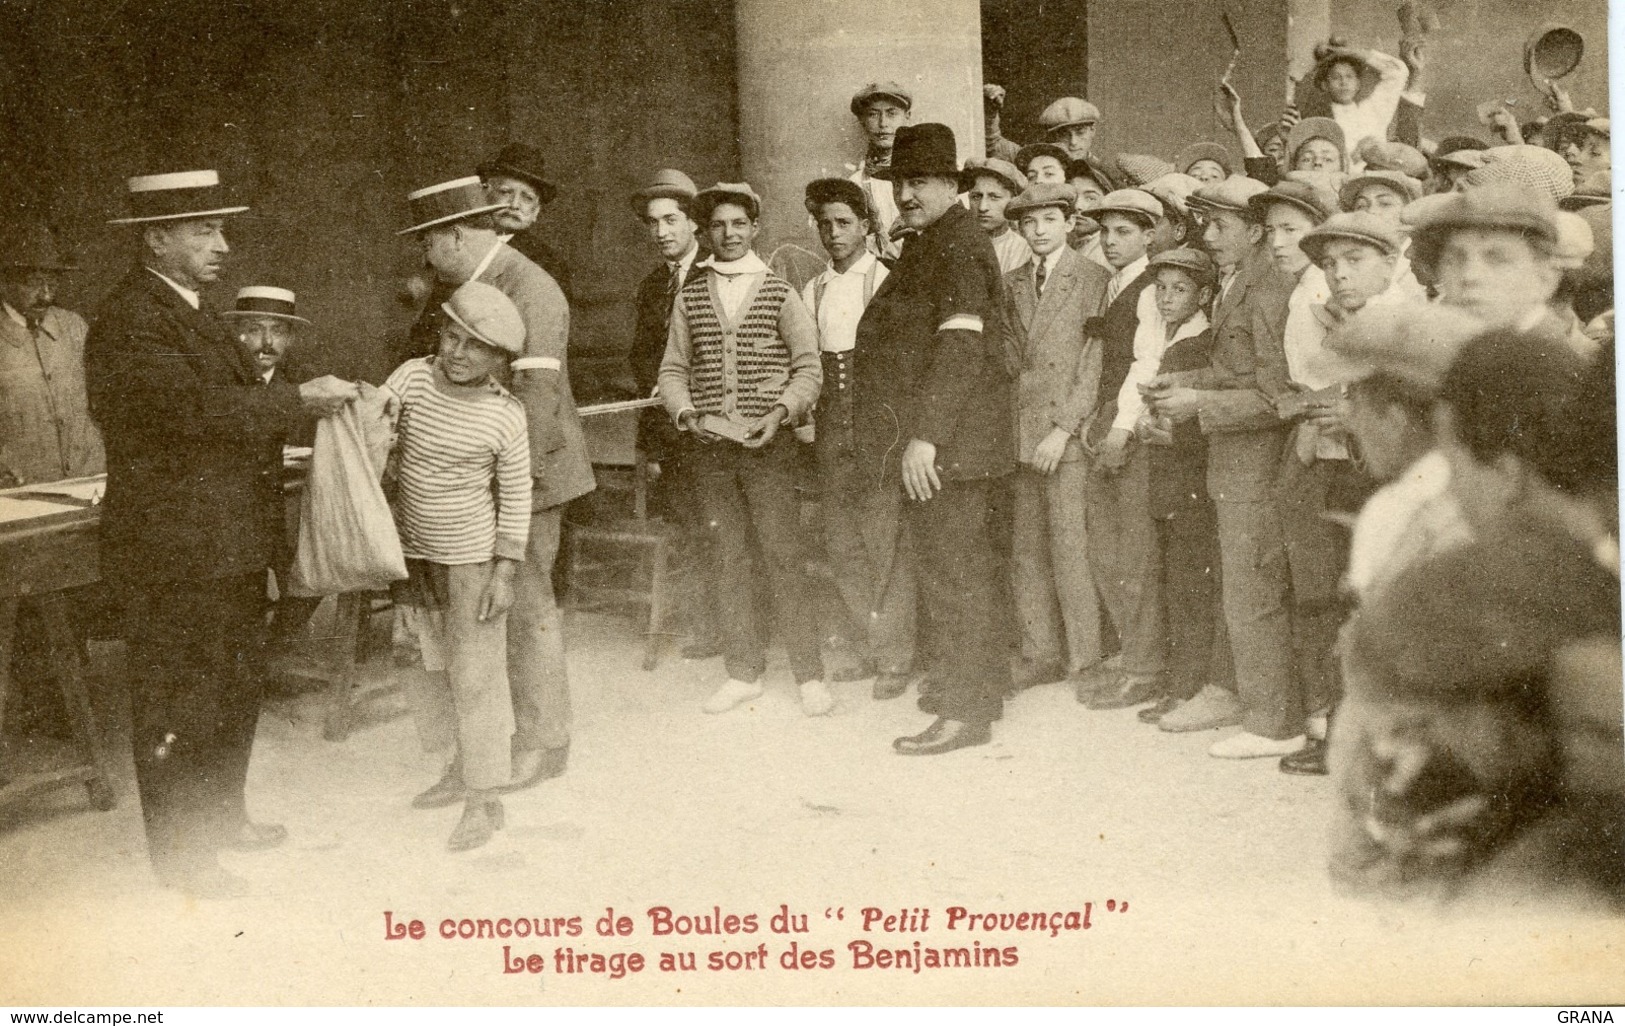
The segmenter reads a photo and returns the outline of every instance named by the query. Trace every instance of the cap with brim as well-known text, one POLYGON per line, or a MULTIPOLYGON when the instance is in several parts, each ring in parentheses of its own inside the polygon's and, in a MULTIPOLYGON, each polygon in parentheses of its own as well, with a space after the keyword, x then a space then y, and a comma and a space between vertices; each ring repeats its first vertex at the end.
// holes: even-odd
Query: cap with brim
POLYGON ((506 146, 493 158, 477 167, 477 173, 484 179, 502 176, 524 181, 536 189, 540 204, 547 205, 557 196, 557 186, 543 178, 544 160, 540 152, 533 147, 522 143, 513 143, 506 146))
POLYGON ((809 213, 816 215, 825 204, 834 203, 846 204, 859 218, 868 218, 872 216, 867 197, 862 187, 848 179, 831 177, 812 180, 805 188, 805 205, 809 213))
POLYGON ((1436 155, 1431 159, 1431 163, 1436 166, 1445 166, 1470 170, 1483 166, 1484 161, 1482 149, 1462 149, 1436 155))
POLYGON ((1191 195, 1188 202, 1191 207, 1207 211, 1230 211, 1252 217, 1251 199, 1269 189, 1262 182, 1242 175, 1233 175, 1219 182, 1204 186, 1191 195))
POLYGON ((697 195, 698 188, 689 176, 677 169, 659 169, 649 183, 631 195, 630 202, 635 212, 641 217, 650 201, 663 198, 689 202, 697 195))
POLYGON ((413 225, 395 234, 407 235, 506 208, 507 203, 491 203, 479 176, 470 176, 427 187, 407 194, 413 225))
POLYGON ((1071 157, 1066 151, 1056 144, 1044 142, 1026 144, 1018 150, 1015 163, 1018 168, 1024 175, 1032 159, 1041 156, 1048 156, 1053 158, 1061 165, 1064 174, 1071 162, 1071 157))
POLYGON ((1189 198, 1203 186, 1201 182, 1185 174, 1177 172, 1169 172, 1144 185, 1143 189, 1163 203, 1165 208, 1171 207, 1182 214, 1189 213, 1189 198))
POLYGON ((1077 196, 1076 189, 1068 183, 1036 183, 1030 185, 1007 205, 1005 213, 1008 219, 1018 221, 1026 214, 1042 209, 1057 208, 1069 213, 1073 210, 1077 196))
POLYGON ((1338 240, 1358 242, 1371 246, 1390 256, 1399 254, 1402 242, 1399 234, 1389 222, 1369 212, 1357 211, 1336 214, 1303 236, 1299 243, 1300 247, 1314 262, 1319 263, 1328 244, 1338 240))
POLYGON ((485 344, 515 356, 523 354, 526 332, 524 319, 511 299, 499 289, 485 282, 475 280, 463 283, 440 308, 449 318, 485 344))
POLYGON ((296 313, 296 294, 289 290, 268 286, 252 286, 242 288, 237 292, 232 309, 220 312, 221 317, 270 317, 310 325, 310 321, 296 313))
POLYGON ((1039 123, 1047 133, 1053 133, 1077 125, 1096 124, 1100 119, 1100 112, 1097 106, 1087 100, 1076 97, 1063 97, 1050 104, 1039 117, 1039 123))
POLYGON ((1543 193, 1555 201, 1574 192, 1573 172, 1563 158, 1546 147, 1525 144, 1495 147, 1483 151, 1483 165, 1467 173, 1466 180, 1472 187, 1496 184, 1512 184, 1543 193))
POLYGON ((892 100, 906 112, 912 108, 912 95, 905 87, 893 81, 869 83, 858 91, 850 101, 849 108, 853 116, 861 118, 867 104, 876 98, 892 100))
POLYGON ((0 237, 8 240, 0 253, 0 270, 28 270, 62 272, 78 270, 78 266, 64 251, 53 232, 40 222, 0 226, 0 237))
POLYGON ((1483 331, 1483 323, 1460 310, 1443 304, 1418 301, 1392 304, 1368 304, 1328 333, 1323 344, 1337 359, 1333 363, 1333 373, 1341 382, 1352 383, 1381 372, 1431 393, 1436 393, 1457 353, 1469 341, 1483 331))
POLYGON ((1148 271, 1154 271, 1162 267, 1173 267, 1183 269, 1192 275, 1200 285, 1212 285, 1217 279, 1217 269, 1210 255, 1200 250, 1189 247, 1180 247, 1164 251, 1152 257, 1148 264, 1148 271))
POLYGON ((1351 211, 1361 191, 1369 185, 1381 185, 1401 195, 1406 203, 1413 202, 1422 195, 1422 185, 1417 179, 1397 171, 1380 170, 1374 171, 1368 170, 1344 182, 1339 191, 1339 198, 1342 208, 1351 211))
POLYGON ((1288 179, 1279 182, 1268 190, 1250 197, 1249 204, 1256 218, 1261 221, 1266 217, 1269 207, 1279 204, 1297 208, 1318 224, 1338 212, 1337 196, 1328 190, 1310 182, 1299 179, 1288 179))
POLYGON ((1120 179, 1125 183, 1125 187, 1140 187, 1171 173, 1183 173, 1181 169, 1160 158, 1150 155, 1119 152, 1113 159, 1120 179))
POLYGON ((235 203, 220 185, 218 173, 212 169, 132 177, 127 180, 129 216, 110 220, 109 225, 128 225, 226 216, 247 211, 248 206, 235 203))
POLYGON ((1174 160, 1174 168, 1183 173, 1189 173, 1190 168, 1200 161, 1207 160, 1214 162, 1228 175, 1233 173, 1235 166, 1234 159, 1227 147, 1215 142, 1196 142, 1187 146, 1178 153, 1174 160))
POLYGON ((1149 228, 1154 227, 1164 213, 1162 203, 1151 193, 1142 189, 1122 189, 1107 194, 1099 206, 1089 211, 1090 216, 1099 222, 1107 213, 1131 218, 1149 228))
POLYGON ((717 206, 726 203, 734 203, 743 207, 751 220, 760 218, 761 204, 760 197, 748 183, 724 183, 720 182, 696 194, 691 206, 694 220, 703 225, 717 206))
POLYGON ((1519 186, 1505 183, 1493 183, 1450 194, 1443 194, 1443 198, 1425 197, 1410 206, 1426 205, 1413 223, 1411 257, 1431 265, 1436 251, 1452 231, 1466 229, 1512 232, 1550 246, 1556 239, 1556 204, 1548 195, 1519 186))
POLYGON ((1347 161, 1347 147, 1345 133, 1335 120, 1327 117, 1309 117, 1301 120, 1289 130, 1286 141, 1287 152, 1289 164, 1295 165, 1298 151, 1308 142, 1318 138, 1331 142, 1338 150, 1345 165, 1347 161))
POLYGON ((959 186, 961 191, 968 191, 972 188, 977 177, 990 175, 1004 182, 1013 195, 1025 189, 1028 183, 1024 175, 1010 162, 997 158, 969 158, 959 176, 959 186))
POLYGON ((1418 179, 1427 178, 1429 167, 1427 158, 1420 150, 1405 143, 1368 136, 1357 143, 1354 155, 1370 170, 1397 171, 1418 179))

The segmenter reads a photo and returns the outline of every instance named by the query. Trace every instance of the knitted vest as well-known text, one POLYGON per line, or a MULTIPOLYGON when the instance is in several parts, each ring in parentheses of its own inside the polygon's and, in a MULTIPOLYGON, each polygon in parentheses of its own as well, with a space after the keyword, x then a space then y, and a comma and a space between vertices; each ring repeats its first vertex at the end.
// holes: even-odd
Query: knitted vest
POLYGON ((690 393, 695 409, 702 413, 726 415, 725 394, 732 392, 734 416, 747 420, 765 415, 778 400, 789 380, 790 358, 788 347, 777 334, 780 309, 790 294, 790 283, 770 272, 766 275, 748 305, 742 308, 732 331, 725 331, 710 290, 711 272, 694 275, 678 294, 691 336, 690 393), (727 380, 726 370, 732 370, 732 381, 727 380))

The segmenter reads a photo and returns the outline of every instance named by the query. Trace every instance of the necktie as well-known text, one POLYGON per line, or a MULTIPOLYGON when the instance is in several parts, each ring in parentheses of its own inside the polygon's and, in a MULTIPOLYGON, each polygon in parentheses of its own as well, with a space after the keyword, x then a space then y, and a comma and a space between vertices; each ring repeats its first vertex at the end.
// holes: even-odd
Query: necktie
POLYGON ((1116 300, 1121 293, 1122 285, 1119 275, 1113 275, 1109 283, 1105 298, 1105 306, 1110 307, 1112 303, 1116 300))
POLYGON ((1041 260, 1036 264, 1035 275, 1035 291, 1041 297, 1046 278, 1046 262, 1041 260))
POLYGON ((668 301, 674 298, 681 287, 682 269, 681 263, 671 264, 666 293, 668 301))

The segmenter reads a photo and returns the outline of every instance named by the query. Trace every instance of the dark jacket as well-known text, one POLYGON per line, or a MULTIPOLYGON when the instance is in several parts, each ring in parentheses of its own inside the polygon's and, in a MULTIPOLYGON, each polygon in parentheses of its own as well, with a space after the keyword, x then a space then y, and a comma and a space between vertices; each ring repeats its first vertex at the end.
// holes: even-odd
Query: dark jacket
POLYGON ((175 290, 147 269, 137 267, 107 296, 97 311, 85 344, 89 404, 106 442, 108 479, 101 520, 101 569, 103 578, 119 589, 171 581, 214 579, 258 571, 284 563, 284 544, 281 446, 301 415, 297 389, 281 373, 265 384, 222 320, 207 308, 195 312, 175 290))
POLYGON ((1116 398, 1133 363, 1133 345, 1139 322, 1137 310, 1141 294, 1155 280, 1149 269, 1129 283, 1106 309, 1086 322, 1085 329, 1088 336, 1101 339, 1101 365, 1099 387, 1101 402, 1086 432, 1086 438, 1092 446, 1104 439, 1117 412, 1116 398))
MULTIPOLYGON (((658 383, 659 371, 665 352, 674 292, 668 289, 670 270, 661 262, 640 282, 636 294, 634 336, 627 358, 640 398, 648 397, 658 383)), ((637 439, 638 448, 649 458, 657 460, 675 456, 680 450, 680 434, 662 408, 641 410, 637 439)), ((697 255, 679 286, 691 278, 699 261, 697 255)))
MULTIPOLYGON (((1207 441, 1194 421, 1187 420, 1172 425, 1173 445, 1145 445, 1149 460, 1149 512, 1153 519, 1167 519, 1209 503, 1206 481, 1207 463, 1207 441)), ((1158 373, 1163 374, 1202 368, 1210 363, 1213 338, 1211 328, 1193 336, 1180 339, 1166 349, 1159 364, 1158 373)))
POLYGON ((967 209, 955 204, 923 231, 909 239, 891 274, 874 295, 857 329, 857 348, 865 357, 856 362, 854 421, 857 458, 862 469, 898 481, 901 453, 912 438, 935 444, 939 475, 947 480, 967 480, 1001 476, 1015 468, 1011 384, 1005 361, 1001 276, 993 245, 967 209))

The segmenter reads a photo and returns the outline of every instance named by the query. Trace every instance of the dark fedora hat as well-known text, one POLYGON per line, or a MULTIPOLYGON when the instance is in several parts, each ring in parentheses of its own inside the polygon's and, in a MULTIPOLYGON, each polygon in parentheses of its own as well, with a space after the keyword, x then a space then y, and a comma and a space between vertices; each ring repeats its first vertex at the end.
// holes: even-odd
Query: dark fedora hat
POLYGON ((15 271, 43 270, 48 271, 78 271, 78 266, 64 250, 53 232, 45 225, 37 221, 25 221, 0 227, 0 238, 7 240, 0 252, 0 270, 15 271))
POLYGON ((481 178, 487 180, 498 176, 518 179, 526 182, 536 189, 540 202, 545 205, 551 202, 557 194, 557 187, 543 177, 544 159, 539 151, 529 145, 521 143, 509 143, 496 156, 479 165, 476 170, 481 178))
POLYGON ((924 123, 917 125, 899 127, 895 135, 890 166, 873 173, 873 177, 891 181, 918 176, 937 176, 958 179, 959 169, 955 139, 951 127, 938 123, 924 123))

